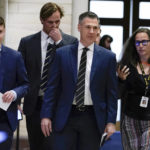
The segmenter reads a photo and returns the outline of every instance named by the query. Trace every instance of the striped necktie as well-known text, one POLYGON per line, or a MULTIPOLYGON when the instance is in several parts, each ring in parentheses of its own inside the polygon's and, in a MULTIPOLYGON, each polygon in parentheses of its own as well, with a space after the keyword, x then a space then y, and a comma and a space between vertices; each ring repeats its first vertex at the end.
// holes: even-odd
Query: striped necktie
POLYGON ((50 65, 52 62, 53 61, 56 48, 56 46, 54 43, 53 45, 49 43, 47 49, 46 56, 43 69, 41 80, 40 89, 44 92, 45 92, 48 80, 48 74, 50 65))
POLYGON ((89 49, 85 47, 84 49, 83 47, 83 51, 81 57, 79 69, 78 74, 77 82, 76 87, 75 98, 76 104, 78 108, 82 107, 84 105, 84 101, 85 87, 85 76, 86 68, 87 56, 87 52, 89 49))

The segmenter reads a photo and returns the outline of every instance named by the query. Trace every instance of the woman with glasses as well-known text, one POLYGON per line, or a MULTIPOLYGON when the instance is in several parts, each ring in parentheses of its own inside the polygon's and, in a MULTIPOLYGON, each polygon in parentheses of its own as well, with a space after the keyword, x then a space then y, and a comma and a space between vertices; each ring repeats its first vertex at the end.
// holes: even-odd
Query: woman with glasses
POLYGON ((121 127, 122 139, 124 150, 150 150, 150 65, 148 59, 149 61, 150 55, 150 30, 146 28, 141 28, 136 30, 133 34, 127 41, 124 47, 123 55, 119 64, 120 64, 117 70, 119 78, 119 82, 122 86, 121 92, 121 96, 123 109, 123 114, 124 114, 121 121, 121 127))

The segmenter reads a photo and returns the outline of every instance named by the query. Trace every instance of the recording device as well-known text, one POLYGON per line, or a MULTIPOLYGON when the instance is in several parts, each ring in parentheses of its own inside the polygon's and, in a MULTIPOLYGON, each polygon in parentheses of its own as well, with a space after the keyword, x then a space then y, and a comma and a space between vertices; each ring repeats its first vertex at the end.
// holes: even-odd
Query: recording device
POLYGON ((104 134, 103 132, 100 143, 100 147, 102 147, 104 144, 106 140, 107 135, 106 131, 104 134))
POLYGON ((0 130, 0 144, 7 140, 8 136, 9 135, 5 132, 0 130))
POLYGON ((23 120, 23 116, 20 110, 18 110, 17 113, 17 119, 19 120, 23 120))

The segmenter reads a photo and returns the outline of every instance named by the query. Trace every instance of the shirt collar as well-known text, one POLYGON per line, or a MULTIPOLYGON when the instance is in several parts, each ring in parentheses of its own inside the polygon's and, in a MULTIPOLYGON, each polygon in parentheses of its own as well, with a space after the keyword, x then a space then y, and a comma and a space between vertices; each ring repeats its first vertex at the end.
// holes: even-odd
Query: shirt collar
POLYGON ((48 36, 42 29, 41 34, 41 39, 43 40, 47 40, 48 36))
MULTIPOLYGON (((94 51, 94 43, 93 43, 87 47, 90 51, 94 51)), ((78 49, 81 50, 85 47, 80 41, 79 44, 78 49)))
POLYGON ((45 41, 46 39, 48 43, 53 44, 54 44, 54 41, 50 38, 52 37, 49 37, 47 33, 45 33, 42 29, 41 34, 41 39, 45 41))

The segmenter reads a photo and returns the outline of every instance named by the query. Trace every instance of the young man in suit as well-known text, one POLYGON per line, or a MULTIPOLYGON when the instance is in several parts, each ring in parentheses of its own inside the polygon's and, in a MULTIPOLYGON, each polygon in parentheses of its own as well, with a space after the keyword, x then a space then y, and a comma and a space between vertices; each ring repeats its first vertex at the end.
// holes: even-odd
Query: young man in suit
POLYGON ((99 46, 94 43, 98 32, 99 26, 99 21, 98 17, 95 13, 91 12, 86 12, 79 15, 79 20, 78 29, 80 33, 80 39, 79 43, 59 48, 56 54, 54 62, 51 67, 52 71, 49 77, 47 88, 45 94, 41 112, 41 128, 45 136, 52 135, 52 150, 72 150, 74 145, 78 150, 99 150, 100 140, 102 133, 107 132, 107 139, 115 132, 115 127, 117 107, 117 90, 116 67, 116 61, 115 54, 99 46))
POLYGON ((5 31, 5 24, 4 20, 1 16, 0 18, 0 92, 2 95, 2 99, 1 99, 3 103, 11 103, 7 110, 0 108, 0 131, 2 131, 7 135, 6 139, 7 140, 2 143, 0 143, 0 149, 3 150, 10 150, 12 142, 13 132, 14 132, 16 128, 18 123, 17 114, 17 101, 23 97, 27 92, 29 84, 28 81, 23 59, 21 54, 20 53, 9 48, 3 45, 2 44, 2 40, 4 39, 5 31))
POLYGON ((44 5, 41 9, 40 14, 40 19, 43 26, 43 30, 39 32, 21 39, 21 41, 18 49, 22 54, 24 58, 26 68, 31 86, 30 90, 25 99, 23 110, 26 116, 26 120, 28 136, 29 138, 30 150, 49 150, 48 146, 49 144, 50 137, 46 138, 44 136, 42 133, 40 123, 40 112, 43 99, 44 92, 42 85, 47 86, 45 85, 46 81, 42 84, 40 83, 47 78, 42 77, 44 76, 42 75, 46 72, 50 73, 50 63, 47 71, 45 71, 45 61, 50 57, 48 61, 52 63, 53 59, 55 55, 55 50, 59 47, 76 42, 77 42, 77 39, 71 36, 64 33, 59 29, 59 24, 60 26, 61 19, 64 15, 63 11, 57 4, 49 2, 44 5), (54 49, 50 55, 51 56, 47 56, 47 48, 50 42, 50 44, 55 44, 54 49))

